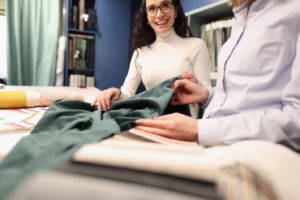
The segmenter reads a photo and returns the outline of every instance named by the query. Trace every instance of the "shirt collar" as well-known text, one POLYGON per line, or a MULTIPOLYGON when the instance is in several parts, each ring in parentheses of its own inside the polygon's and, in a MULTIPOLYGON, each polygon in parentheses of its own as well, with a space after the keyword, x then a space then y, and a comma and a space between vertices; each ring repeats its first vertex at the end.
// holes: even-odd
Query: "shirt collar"
POLYGON ((240 13, 245 13, 245 11, 246 11, 251 7, 255 8, 260 6, 264 3, 268 1, 269 0, 256 0, 255 2, 251 3, 245 3, 241 5, 234 8, 233 7, 233 12, 235 16, 240 15, 242 14, 240 13))
POLYGON ((170 40, 176 36, 176 33, 173 27, 172 29, 165 33, 156 33, 156 40, 159 41, 165 42, 170 40))

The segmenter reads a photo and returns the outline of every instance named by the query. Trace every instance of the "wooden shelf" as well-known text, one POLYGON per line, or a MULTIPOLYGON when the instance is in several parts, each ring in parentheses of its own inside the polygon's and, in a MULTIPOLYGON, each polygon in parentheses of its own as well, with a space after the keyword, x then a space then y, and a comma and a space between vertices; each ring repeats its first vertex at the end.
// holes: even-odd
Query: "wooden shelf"
POLYGON ((70 28, 68 29, 69 33, 86 34, 94 35, 98 33, 95 31, 90 30, 86 30, 72 29, 70 28))

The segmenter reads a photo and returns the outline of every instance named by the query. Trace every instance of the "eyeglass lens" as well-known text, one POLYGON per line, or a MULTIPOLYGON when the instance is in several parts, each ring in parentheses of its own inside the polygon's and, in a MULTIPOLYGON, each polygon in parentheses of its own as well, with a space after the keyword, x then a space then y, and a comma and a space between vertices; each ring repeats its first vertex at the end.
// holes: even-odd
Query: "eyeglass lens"
POLYGON ((168 1, 163 1, 159 6, 151 5, 148 7, 147 8, 147 13, 149 16, 153 16, 157 14, 158 9, 160 9, 161 12, 166 13, 170 12, 172 8, 172 2, 168 1))

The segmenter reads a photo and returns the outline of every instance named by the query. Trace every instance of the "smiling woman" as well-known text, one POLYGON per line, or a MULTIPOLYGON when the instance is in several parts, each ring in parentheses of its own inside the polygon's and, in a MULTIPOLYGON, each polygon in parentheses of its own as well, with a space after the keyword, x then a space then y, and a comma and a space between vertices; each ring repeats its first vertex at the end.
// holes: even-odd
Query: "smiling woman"
MULTIPOLYGON (((209 67, 210 67, 208 52, 206 45, 202 39, 193 37, 187 22, 180 0, 142 0, 140 7, 134 18, 133 28, 131 42, 131 47, 134 52, 130 64, 128 73, 120 90, 114 87, 108 89, 101 92, 95 102, 99 109, 109 110, 111 101, 119 99, 125 99, 135 95, 141 81, 147 90, 151 89, 157 84, 164 80, 184 73, 188 73, 194 76, 194 81, 203 86, 210 87, 209 67)), ((196 106, 190 105, 189 109, 187 106, 177 107, 177 111, 197 118, 198 111, 196 106)), ((174 112, 175 110, 169 111, 174 112)))

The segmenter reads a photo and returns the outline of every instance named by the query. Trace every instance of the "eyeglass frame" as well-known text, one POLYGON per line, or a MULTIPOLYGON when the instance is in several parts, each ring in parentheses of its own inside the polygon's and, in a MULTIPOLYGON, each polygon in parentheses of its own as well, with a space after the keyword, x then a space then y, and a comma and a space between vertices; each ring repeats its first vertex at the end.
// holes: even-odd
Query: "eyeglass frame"
POLYGON ((156 16, 158 11, 158 8, 162 13, 166 14, 169 13, 172 9, 173 7, 174 9, 174 2, 168 1, 165 1, 161 2, 162 3, 158 6, 153 5, 155 8, 155 13, 154 11, 153 15, 149 15, 148 8, 151 6, 147 7, 146 6, 146 10, 147 16, 152 17, 156 16), (163 3, 169 3, 171 5, 171 9, 170 10, 166 12, 161 9, 161 7, 163 3))

